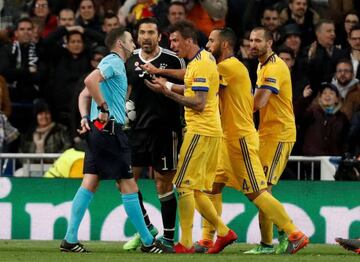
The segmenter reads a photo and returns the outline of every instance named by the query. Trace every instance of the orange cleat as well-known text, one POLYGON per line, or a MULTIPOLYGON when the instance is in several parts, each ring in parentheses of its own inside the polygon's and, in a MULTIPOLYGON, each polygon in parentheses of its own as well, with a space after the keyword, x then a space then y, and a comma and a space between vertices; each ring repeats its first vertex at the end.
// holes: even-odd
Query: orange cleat
POLYGON ((233 230, 229 230, 229 232, 223 237, 217 236, 217 238, 215 242, 213 247, 208 249, 207 254, 216 254, 220 252, 227 246, 231 244, 236 241, 238 237, 234 231, 233 230))
POLYGON ((213 245, 214 245, 212 240, 200 240, 196 242, 195 242, 194 246, 195 250, 195 253, 205 253, 209 250, 208 249, 213 247, 213 245))
POLYGON ((173 249, 174 249, 175 253, 178 253, 191 254, 195 253, 195 248, 193 246, 190 248, 188 248, 184 247, 180 242, 176 244, 173 249))
POLYGON ((308 237, 303 233, 300 230, 299 232, 295 232, 289 235, 288 238, 288 246, 285 253, 294 254, 304 247, 310 242, 308 237))

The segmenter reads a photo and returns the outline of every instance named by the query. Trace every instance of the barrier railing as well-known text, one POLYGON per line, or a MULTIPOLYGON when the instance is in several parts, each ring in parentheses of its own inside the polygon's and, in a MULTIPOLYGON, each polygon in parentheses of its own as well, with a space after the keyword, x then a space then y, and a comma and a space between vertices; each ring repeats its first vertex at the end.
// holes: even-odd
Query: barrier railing
MULTIPOLYGON (((55 153, 48 154, 20 153, 2 153, 0 156, 0 162, 1 176, 9 176, 40 177, 44 174, 51 165, 61 154, 55 153)), ((316 157, 294 156, 290 156, 288 167, 291 163, 293 168, 295 163, 296 175, 296 180, 327 180, 329 181, 334 180, 334 175, 336 171, 337 165, 341 158, 341 157, 320 156, 316 157), (306 178, 304 178, 304 172, 306 172, 306 178)))

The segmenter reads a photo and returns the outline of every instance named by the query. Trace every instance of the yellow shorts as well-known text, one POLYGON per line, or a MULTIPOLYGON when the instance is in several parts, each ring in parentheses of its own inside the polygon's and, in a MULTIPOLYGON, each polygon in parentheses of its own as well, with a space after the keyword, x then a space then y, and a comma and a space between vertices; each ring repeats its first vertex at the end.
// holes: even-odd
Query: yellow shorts
POLYGON ((270 184, 275 185, 277 184, 285 168, 295 142, 290 142, 268 141, 264 140, 260 142, 260 160, 262 164, 265 174, 267 178, 267 182, 270 184))
POLYGON ((198 190, 202 190, 211 191, 215 176, 219 154, 221 139, 221 137, 211 137, 186 133, 181 147, 178 165, 176 174, 172 182, 178 187, 187 188, 198 190))
POLYGON ((222 152, 215 180, 216 183, 225 183, 226 186, 229 186, 241 191, 245 194, 256 192, 261 190, 267 188, 266 178, 259 158, 259 141, 257 133, 240 139, 230 140, 224 140, 222 147, 222 152))

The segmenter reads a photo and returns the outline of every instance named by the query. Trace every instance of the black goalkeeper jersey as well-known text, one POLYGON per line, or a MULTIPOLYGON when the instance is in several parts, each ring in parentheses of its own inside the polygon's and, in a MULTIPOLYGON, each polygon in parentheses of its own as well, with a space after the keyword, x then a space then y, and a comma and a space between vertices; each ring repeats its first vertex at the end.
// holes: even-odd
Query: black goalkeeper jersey
MULTIPOLYGON (((143 71, 140 65, 147 63, 151 63, 158 68, 181 69, 186 67, 184 60, 179 58, 171 51, 160 47, 160 52, 156 57, 146 61, 141 55, 142 51, 139 49, 135 50, 132 56, 126 61, 126 67, 129 85, 131 85, 132 89, 130 99, 135 103, 136 117, 131 126, 132 129, 143 129, 161 127, 168 127, 177 130, 181 127, 180 110, 181 106, 174 101, 166 97, 161 93, 152 92, 145 84, 143 80, 150 77, 148 73, 143 71)), ((182 84, 183 82, 166 76, 162 76, 167 78, 170 82, 182 84)))

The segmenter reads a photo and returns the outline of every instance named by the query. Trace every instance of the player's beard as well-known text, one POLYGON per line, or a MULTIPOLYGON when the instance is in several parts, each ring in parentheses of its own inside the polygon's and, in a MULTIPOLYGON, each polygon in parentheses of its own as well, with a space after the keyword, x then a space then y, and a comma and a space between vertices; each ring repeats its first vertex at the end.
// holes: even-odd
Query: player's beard
POLYGON ((212 54, 216 60, 217 62, 219 58, 220 58, 221 54, 221 52, 220 47, 217 47, 217 48, 213 50, 212 54))
POLYGON ((151 53, 155 52, 156 48, 156 45, 154 43, 150 42, 146 42, 141 45, 141 49, 146 53, 149 54, 153 54, 151 53))

